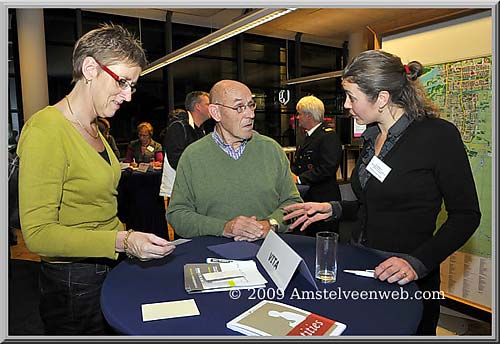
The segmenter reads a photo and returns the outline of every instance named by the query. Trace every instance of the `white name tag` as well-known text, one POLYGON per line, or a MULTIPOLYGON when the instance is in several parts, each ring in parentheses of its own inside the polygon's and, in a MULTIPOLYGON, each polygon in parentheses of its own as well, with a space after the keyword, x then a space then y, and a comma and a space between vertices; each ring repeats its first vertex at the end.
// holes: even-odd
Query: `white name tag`
POLYGON ((154 150, 154 146, 153 148, 151 145, 150 145, 145 148, 151 152, 155 151, 154 150))
POLYGON ((313 277, 302 258, 277 234, 273 231, 269 231, 257 254, 257 258, 271 278, 278 288, 283 291, 285 290, 298 267, 300 273, 318 290, 318 288, 313 277))
POLYGON ((375 177, 381 182, 383 182, 392 169, 376 156, 373 156, 373 157, 370 162, 367 166, 366 169, 375 177))

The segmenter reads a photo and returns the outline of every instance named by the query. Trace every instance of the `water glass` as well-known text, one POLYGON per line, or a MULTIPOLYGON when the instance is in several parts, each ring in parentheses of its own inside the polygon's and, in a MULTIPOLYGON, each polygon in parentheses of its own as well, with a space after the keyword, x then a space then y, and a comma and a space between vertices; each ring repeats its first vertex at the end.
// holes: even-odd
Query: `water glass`
POLYGON ((334 232, 323 231, 316 234, 316 254, 315 277, 324 283, 332 283, 336 281, 337 269, 337 263, 336 259, 338 246, 339 235, 334 232))

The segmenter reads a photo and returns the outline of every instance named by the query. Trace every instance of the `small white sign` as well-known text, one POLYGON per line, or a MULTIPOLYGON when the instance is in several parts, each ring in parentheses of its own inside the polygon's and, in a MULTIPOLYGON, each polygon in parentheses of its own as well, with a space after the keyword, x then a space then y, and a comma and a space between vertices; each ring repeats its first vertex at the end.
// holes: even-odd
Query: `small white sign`
POLYGON ((353 131, 353 135, 356 139, 357 138, 361 137, 366 128, 366 125, 362 124, 358 124, 355 120, 354 122, 353 131))
POLYGON ((279 95, 279 102, 284 105, 285 105, 289 102, 290 98, 290 90, 280 90, 279 95))
POLYGON ((373 157, 370 162, 367 166, 366 169, 381 182, 383 182, 392 169, 376 156, 373 156, 373 157))
POLYGON ((148 151, 153 152, 154 151, 154 147, 150 145, 149 144, 146 148, 148 151))
POLYGON ((146 163, 140 163, 137 169, 140 172, 144 172, 144 173, 148 171, 150 165, 146 163))
POLYGON ((284 291, 288 285, 298 267, 299 267, 299 273, 303 275, 314 286, 316 290, 318 289, 314 279, 311 274, 304 261, 294 250, 273 231, 269 231, 264 241, 257 254, 257 258, 276 285, 280 290, 284 291))

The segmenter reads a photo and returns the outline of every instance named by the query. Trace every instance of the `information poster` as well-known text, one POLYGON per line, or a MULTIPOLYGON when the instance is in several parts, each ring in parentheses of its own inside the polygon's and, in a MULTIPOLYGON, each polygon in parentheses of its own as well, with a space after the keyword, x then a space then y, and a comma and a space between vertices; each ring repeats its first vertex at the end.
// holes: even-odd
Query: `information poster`
MULTIPOLYGON (((447 259, 441 266, 441 290, 453 296, 469 301, 487 308, 491 308, 492 296, 492 144, 492 90, 491 86, 492 66, 492 56, 485 56, 452 62, 426 66, 420 79, 431 98, 439 108, 441 112, 441 118, 448 120, 455 124, 460 131, 468 154, 478 194, 482 216, 480 225, 474 235, 462 248, 447 259)), ((446 220, 446 213, 443 209, 438 220, 438 226, 446 220)))
POLYGON ((357 123, 354 119, 353 134, 353 135, 356 139, 357 138, 361 137, 366 128, 366 125, 362 125, 358 124, 357 123))

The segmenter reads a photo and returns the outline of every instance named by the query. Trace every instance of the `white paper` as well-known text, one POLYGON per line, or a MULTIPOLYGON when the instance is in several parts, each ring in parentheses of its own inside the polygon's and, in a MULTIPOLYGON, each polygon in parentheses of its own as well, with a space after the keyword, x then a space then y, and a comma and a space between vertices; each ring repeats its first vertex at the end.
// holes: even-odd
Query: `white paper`
POLYGON ((181 317, 192 316, 199 315, 200 313, 198 309, 194 299, 190 299, 186 300, 174 301, 155 303, 149 304, 145 304, 141 305, 143 321, 148 321, 181 317))

